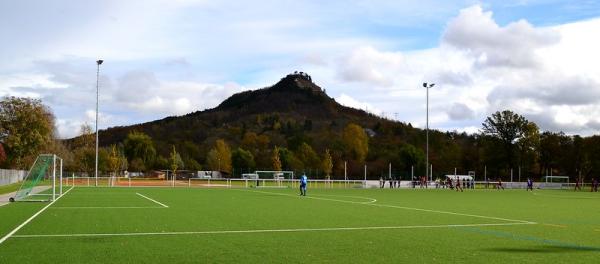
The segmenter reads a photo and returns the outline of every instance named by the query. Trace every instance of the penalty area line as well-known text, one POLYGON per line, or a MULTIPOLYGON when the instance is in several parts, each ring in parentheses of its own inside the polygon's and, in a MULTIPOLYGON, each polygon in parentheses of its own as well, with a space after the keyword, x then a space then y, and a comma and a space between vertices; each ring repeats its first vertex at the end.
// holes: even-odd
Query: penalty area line
POLYGON ((165 208, 166 208, 170 207, 166 205, 153 199, 139 193, 135 193, 138 195, 155 203, 160 205, 165 208))
POLYGON ((0 239, 0 245, 22 228, 30 222, 48 208, 61 198, 75 188, 73 187, 72 187, 56 199, 51 202, 29 218, 6 235, 0 239))
POLYGON ((128 233, 107 233, 55 234, 23 235, 17 235, 11 237, 13 238, 36 238, 69 237, 102 237, 125 236, 150 236, 173 235, 199 235, 222 234, 235 234, 258 233, 275 233, 298 232, 340 231, 380 230, 401 229, 420 229, 443 228, 477 227, 496 226, 528 225, 534 223, 490 223, 486 224, 460 224, 438 225, 424 225, 402 226, 384 226, 362 227, 313 228, 283 229, 267 229, 245 230, 232 230, 210 231, 193 231, 171 232, 150 232, 128 233))

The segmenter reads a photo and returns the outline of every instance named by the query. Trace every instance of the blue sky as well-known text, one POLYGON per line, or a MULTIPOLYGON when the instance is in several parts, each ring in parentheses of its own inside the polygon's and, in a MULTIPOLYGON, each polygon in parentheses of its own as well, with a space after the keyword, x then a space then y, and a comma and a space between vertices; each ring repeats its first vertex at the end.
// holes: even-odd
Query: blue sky
POLYGON ((25 1, 0 2, 0 57, 0 96, 14 95, 40 98, 54 110, 61 138, 76 136, 82 123, 94 123, 95 60, 102 57, 100 128, 138 123, 213 107, 233 93, 269 86, 294 69, 306 71, 339 102, 424 127, 425 93, 419 87, 422 82, 437 82, 437 88, 431 91, 431 128, 475 132, 487 115, 499 110, 513 109, 539 125, 542 129, 587 135, 597 133, 600 126, 600 97, 599 56, 595 49, 600 43, 600 2, 594 1, 311 1, 217 1, 193 0, 109 1, 25 1))

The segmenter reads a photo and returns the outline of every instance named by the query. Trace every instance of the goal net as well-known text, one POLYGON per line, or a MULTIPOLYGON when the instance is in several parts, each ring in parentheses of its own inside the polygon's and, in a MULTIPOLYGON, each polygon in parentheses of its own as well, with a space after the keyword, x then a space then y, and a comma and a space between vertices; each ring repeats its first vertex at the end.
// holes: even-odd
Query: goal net
POLYGON ((38 156, 23 180, 20 187, 13 198, 12 196, 9 201, 50 201, 56 199, 57 195, 62 195, 62 159, 56 155, 50 154, 43 154, 38 156), (57 190, 57 180, 60 187, 57 190))

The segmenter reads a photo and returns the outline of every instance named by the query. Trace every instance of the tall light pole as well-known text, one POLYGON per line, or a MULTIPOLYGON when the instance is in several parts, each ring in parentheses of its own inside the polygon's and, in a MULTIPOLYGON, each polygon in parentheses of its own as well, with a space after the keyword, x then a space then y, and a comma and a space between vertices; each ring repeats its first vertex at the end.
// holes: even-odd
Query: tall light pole
POLYGON ((433 87, 436 84, 432 83, 428 84, 429 83, 423 83, 423 87, 426 88, 426 179, 430 180, 431 181, 430 177, 431 177, 429 170, 429 132, 429 89, 433 87))
POLYGON ((97 65, 97 75, 96 96, 96 113, 95 128, 96 136, 95 157, 95 184, 97 187, 98 183, 98 148, 99 144, 98 137, 98 122, 99 102, 99 70, 100 66, 103 62, 103 60, 98 60, 96 61, 97 65))

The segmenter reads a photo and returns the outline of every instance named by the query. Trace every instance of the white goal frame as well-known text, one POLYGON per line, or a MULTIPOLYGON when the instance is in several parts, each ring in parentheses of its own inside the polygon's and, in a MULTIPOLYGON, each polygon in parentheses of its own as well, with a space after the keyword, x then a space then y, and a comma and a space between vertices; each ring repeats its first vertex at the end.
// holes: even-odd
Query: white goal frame
POLYGON ((271 174, 273 175, 273 179, 279 180, 286 179, 285 176, 286 174, 291 175, 289 180, 294 179, 294 172, 292 171, 255 171, 254 174, 259 175, 259 179, 261 174, 271 174), (281 175, 283 176, 278 176, 281 175))
MULTIPOLYGON (((569 178, 570 180, 569 176, 553 176, 547 175, 549 176, 544 176, 546 184, 547 183, 555 183, 551 180, 554 179, 566 179, 566 183, 568 184, 570 183, 569 178), (550 179, 550 181, 547 180, 550 179)), ((563 182, 555 182, 558 183, 565 183, 563 182)))

